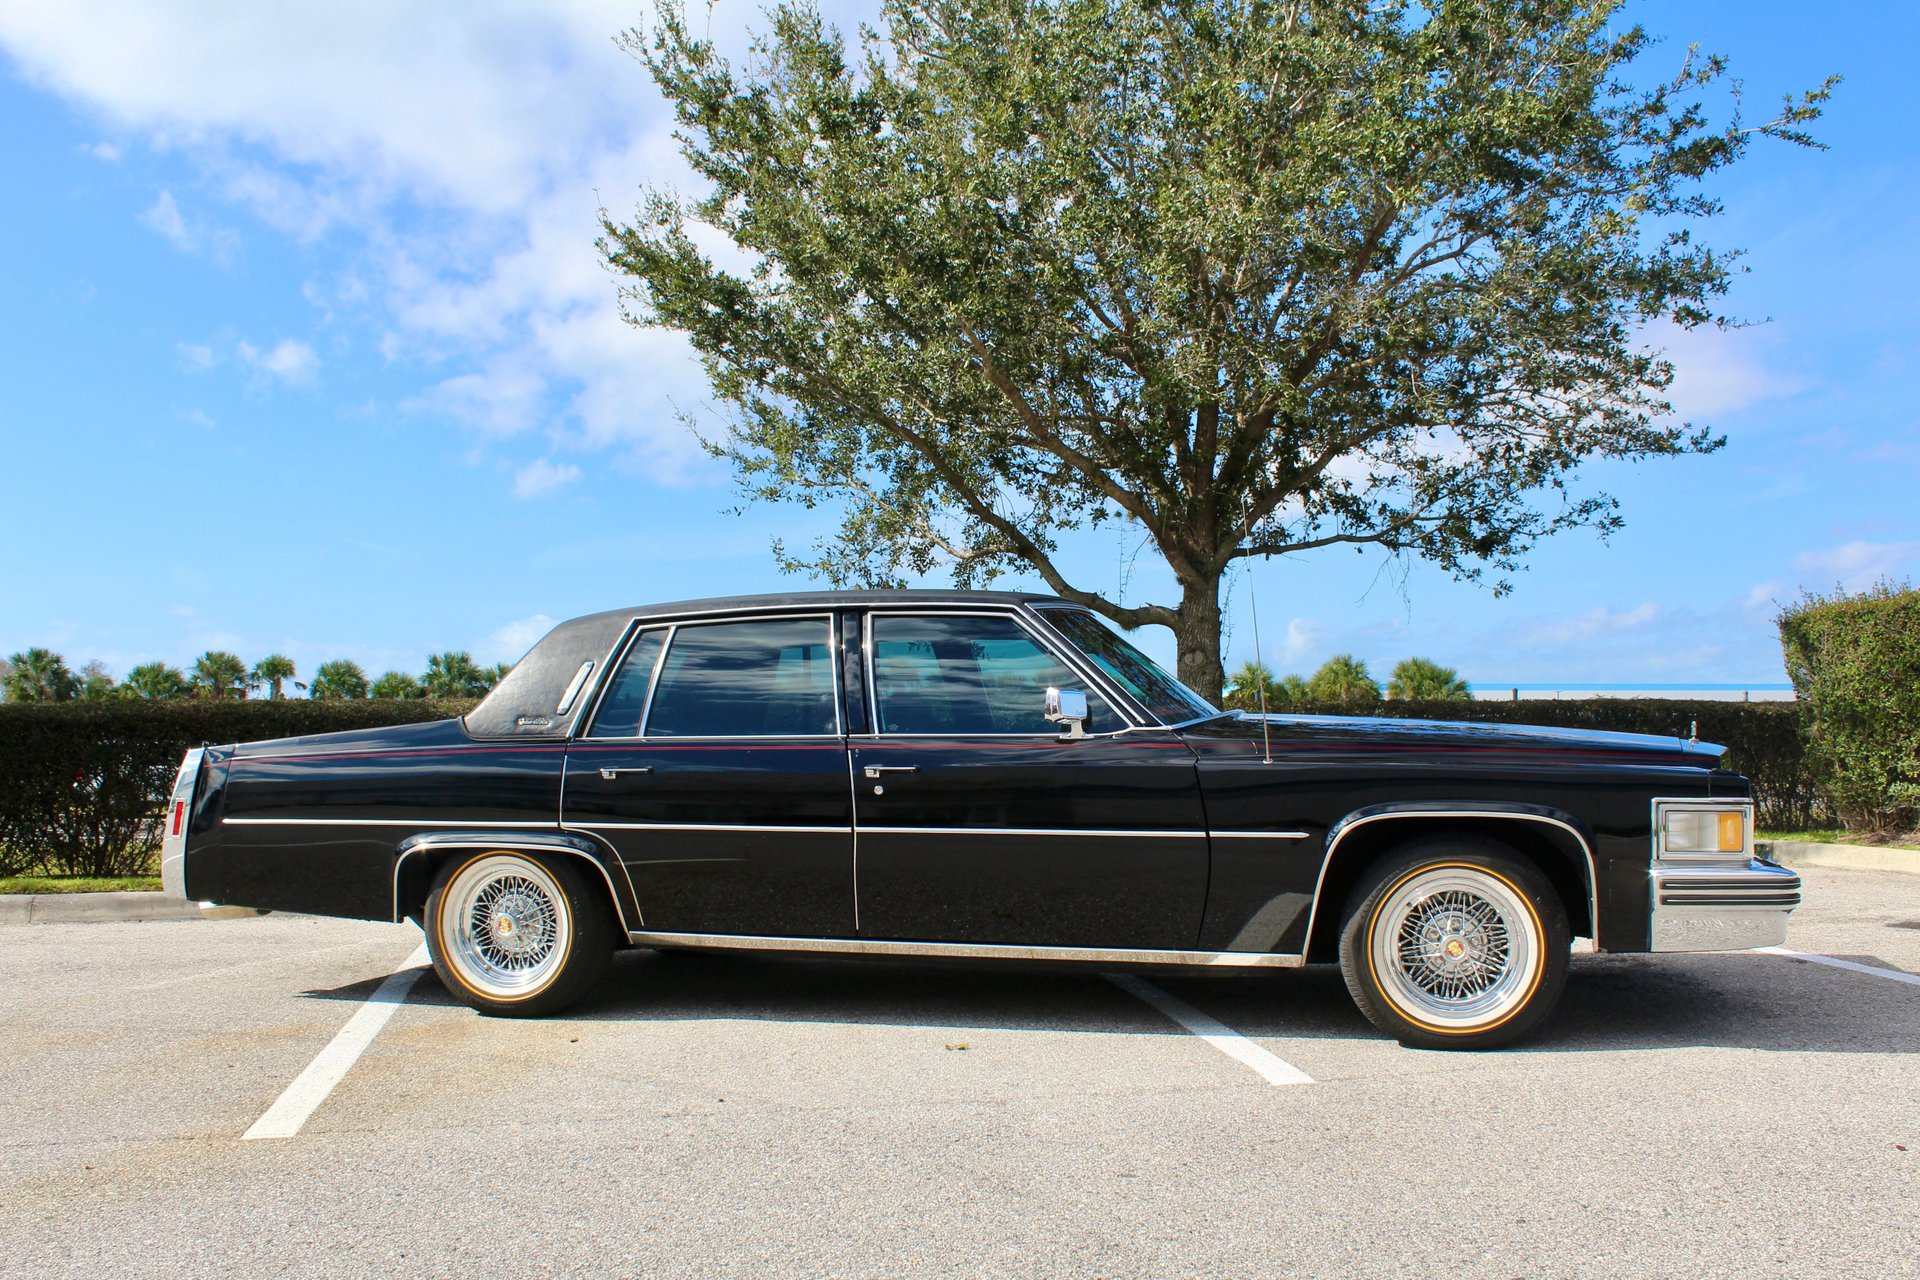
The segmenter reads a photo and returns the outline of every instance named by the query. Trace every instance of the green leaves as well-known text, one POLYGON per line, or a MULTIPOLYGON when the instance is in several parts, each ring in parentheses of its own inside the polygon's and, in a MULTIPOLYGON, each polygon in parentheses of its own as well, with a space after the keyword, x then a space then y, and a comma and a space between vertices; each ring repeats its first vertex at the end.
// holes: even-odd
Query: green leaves
POLYGON ((731 461, 747 498, 839 507, 839 535, 781 558, 842 583, 890 583, 944 566, 969 585, 1027 564, 1056 591, 1130 626, 1180 623, 1183 679, 1219 688, 1217 581, 1234 559, 1344 544, 1380 546, 1501 587, 1537 539, 1571 527, 1617 527, 1615 499, 1571 489, 1583 462, 1712 451, 1720 439, 1670 418, 1670 367, 1638 345, 1649 325, 1716 321, 1731 262, 1687 232, 1719 211, 1698 185, 1764 135, 1801 143, 1830 86, 1806 94, 1765 124, 1713 123, 1706 98, 1725 66, 1696 57, 1673 83, 1641 91, 1621 75, 1648 38, 1608 32, 1613 4, 1557 0, 1354 7, 1268 0, 889 0, 881 26, 848 44, 804 2, 780 6, 747 65, 729 66, 669 3, 651 33, 627 36, 676 110, 683 151, 706 188, 686 196, 651 191, 630 225, 604 220, 603 254, 624 277, 629 319, 686 333, 731 417, 709 447, 731 461), (1181 604, 1125 605, 1074 585, 1053 561, 1059 538, 1112 518, 1140 525, 1183 586, 1181 604), (731 243, 726 265, 701 246, 731 243))

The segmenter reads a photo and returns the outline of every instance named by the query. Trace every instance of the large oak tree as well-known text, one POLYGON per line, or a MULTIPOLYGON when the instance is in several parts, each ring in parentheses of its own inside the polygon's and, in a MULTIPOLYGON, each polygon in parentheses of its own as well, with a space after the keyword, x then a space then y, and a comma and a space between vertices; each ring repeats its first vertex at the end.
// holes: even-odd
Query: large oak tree
POLYGON ((1501 587, 1529 546, 1557 530, 1618 525, 1616 499, 1570 487, 1581 462, 1711 451, 1720 441, 1670 414, 1670 366, 1645 347, 1646 332, 1718 322, 1733 258, 1698 241, 1694 228, 1719 210, 1701 183, 1764 134, 1803 144, 1825 87, 1748 124, 1730 87, 1717 121, 1703 99, 1725 80, 1720 60, 1673 53, 1676 75, 1644 88, 1629 73, 1651 44, 1641 29, 1616 29, 1613 4, 1568 0, 1319 3, 1312 0, 893 0, 851 46, 803 1, 774 9, 749 61, 735 67, 669 2, 651 32, 626 35, 676 110, 684 153, 707 190, 649 193, 630 224, 604 219, 603 253, 620 274, 630 319, 688 335, 729 415, 708 445, 731 462, 748 497, 838 507, 839 531, 807 552, 776 547, 784 562, 842 582, 887 583, 947 566, 967 586, 1020 566, 1128 628, 1161 623, 1177 633, 1180 677, 1211 696, 1222 689, 1220 581, 1236 559, 1368 543, 1501 587), (1074 583, 1056 558, 1063 534, 1108 521, 1132 521, 1150 538, 1181 588, 1178 602, 1125 604, 1074 583))

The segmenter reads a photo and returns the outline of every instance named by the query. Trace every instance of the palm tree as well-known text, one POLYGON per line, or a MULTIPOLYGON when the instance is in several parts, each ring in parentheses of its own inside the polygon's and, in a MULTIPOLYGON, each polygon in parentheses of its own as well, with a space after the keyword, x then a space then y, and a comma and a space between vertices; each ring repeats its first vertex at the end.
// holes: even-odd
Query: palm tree
POLYGON ((1272 708, 1275 702, 1274 679, 1272 671, 1257 660, 1247 660, 1231 676, 1221 704, 1226 708, 1258 713, 1272 708))
POLYGON ((439 698, 469 698, 484 695, 492 687, 487 673, 478 667, 467 651, 449 651, 444 653, 430 655, 421 683, 425 696, 439 698))
POLYGON ((1378 702, 1381 696, 1379 685, 1368 672, 1365 663, 1349 654, 1341 654, 1327 659, 1307 684, 1313 700, 1348 705, 1361 705, 1378 702))
POLYGON ((276 653, 261 659, 253 668, 251 676, 254 687, 266 684, 270 700, 279 700, 283 695, 283 684, 297 675, 296 666, 290 658, 276 653))
POLYGON ((6 699, 16 702, 60 702, 73 700, 80 692, 80 681, 68 667, 62 656, 42 647, 33 647, 8 658, 10 669, 5 677, 6 699))
POLYGON ((1468 685, 1455 670, 1420 657, 1410 657, 1396 664, 1387 688, 1387 698, 1407 700, 1460 701, 1470 700, 1472 695, 1468 685))
POLYGON ((1272 688, 1270 706, 1276 708, 1303 705, 1311 700, 1311 693, 1307 680, 1296 674, 1289 674, 1284 677, 1272 688))
POLYGON ((134 666, 118 690, 121 695, 156 700, 185 698, 189 692, 189 684, 185 674, 178 669, 163 662, 156 661, 134 666))
POLYGON ((85 664, 79 673, 80 679, 79 698, 86 701, 103 701, 114 696, 117 690, 116 684, 104 664, 96 659, 85 664))
POLYGON ((365 698, 368 693, 368 682, 364 670, 355 662, 344 658, 323 663, 317 669, 309 687, 309 697, 321 700, 348 700, 365 698))
POLYGON ((228 651, 209 650, 195 661, 190 678, 195 694, 216 699, 243 699, 246 695, 249 678, 248 667, 238 656, 228 651))
POLYGON ((410 699, 423 697, 420 682, 409 674, 397 671, 388 671, 373 682, 370 691, 371 697, 377 699, 410 699))
POLYGON ((499 684, 511 671, 515 664, 503 661, 483 670, 483 675, 487 678, 489 690, 499 684))

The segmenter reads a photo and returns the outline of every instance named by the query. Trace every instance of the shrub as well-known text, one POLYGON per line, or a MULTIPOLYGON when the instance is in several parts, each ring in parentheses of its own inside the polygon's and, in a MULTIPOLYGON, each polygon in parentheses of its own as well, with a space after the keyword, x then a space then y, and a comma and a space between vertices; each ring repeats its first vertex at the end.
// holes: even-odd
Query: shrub
POLYGON ((61 875, 117 876, 150 872, 170 787, 184 750, 208 742, 248 741, 443 718, 469 710, 472 701, 395 701, 223 700, 155 701, 132 699, 90 703, 0 704, 0 875, 36 870, 61 875))
POLYGON ((1808 757, 1813 773, 1848 828, 1878 831, 1910 829, 1920 817, 1920 590, 1883 583, 1860 595, 1810 595, 1781 614, 1778 623, 1788 674, 1799 696, 1808 757))

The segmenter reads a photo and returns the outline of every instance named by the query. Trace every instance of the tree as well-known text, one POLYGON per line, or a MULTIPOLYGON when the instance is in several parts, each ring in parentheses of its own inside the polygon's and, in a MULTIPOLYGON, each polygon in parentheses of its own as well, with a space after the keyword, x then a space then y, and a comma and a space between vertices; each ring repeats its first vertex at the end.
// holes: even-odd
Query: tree
POLYGON ((482 696, 491 689, 493 682, 489 672, 478 667, 467 651, 450 651, 431 655, 420 683, 425 696, 440 698, 465 698, 482 696))
POLYGON ((360 699, 368 696, 368 682, 364 670, 352 660, 340 659, 320 664, 309 686, 310 698, 325 700, 360 699))
POLYGON ((117 685, 105 665, 96 659, 85 664, 79 674, 78 698, 87 701, 103 701, 116 696, 117 685))
POLYGON ((1355 706, 1379 702, 1381 698, 1380 686, 1370 675, 1364 662, 1346 654, 1332 656, 1319 668, 1307 683, 1307 690, 1311 700, 1355 706))
POLYGON ((1226 708, 1258 713, 1275 707, 1277 700, 1272 670, 1256 660, 1248 660, 1231 675, 1221 703, 1226 708))
POLYGON ((268 688, 270 700, 279 700, 283 695, 283 686, 285 681, 293 679, 298 673, 292 659, 280 654, 271 654, 257 662, 251 672, 252 687, 259 687, 264 684, 268 688))
POLYGON ((249 671, 245 663, 236 655, 228 651, 209 650, 195 661, 190 676, 190 682, 194 695, 218 699, 245 699, 249 684, 249 671))
POLYGON ((370 696, 377 699, 410 699, 423 697, 421 684, 412 675, 399 671, 388 671, 372 683, 370 696))
POLYGON ((1616 499, 1569 489, 1582 462, 1713 451, 1722 440, 1670 417, 1671 365, 1645 348, 1646 334, 1716 322, 1735 256, 1702 243, 1694 226, 1721 211, 1700 185, 1765 135, 1801 144, 1833 81, 1761 123, 1713 119, 1705 98, 1726 64, 1690 54, 1671 82, 1640 90, 1624 74, 1651 42, 1641 29, 1614 30, 1614 0, 1485 0, 1481 3, 1341 5, 1304 0, 1016 0, 993 6, 887 0, 882 23, 851 52, 807 0, 776 8, 750 68, 733 67, 665 0, 654 32, 624 36, 676 110, 683 153, 707 189, 690 197, 650 191, 630 225, 602 217, 601 253, 620 274, 628 320, 686 334, 729 417, 707 447, 731 461, 745 497, 839 507, 840 529, 805 553, 774 546, 783 566, 880 586, 946 567, 962 586, 1020 567, 1127 628, 1163 624, 1176 632, 1179 678, 1200 691, 1222 689, 1220 580, 1234 561, 1342 545, 1423 559, 1500 591, 1535 541, 1563 529, 1620 525, 1616 499), (1179 583, 1179 602, 1129 604, 1075 584, 1055 556, 1062 535, 1115 520, 1139 526, 1179 583), (729 240, 738 270, 702 249, 729 240))
POLYGON ((1387 698, 1409 700, 1464 701, 1472 698, 1468 683, 1453 669, 1420 657, 1410 657, 1396 664, 1386 690, 1387 698))
POLYGON ((163 662, 156 661, 134 666, 118 689, 121 695, 156 700, 174 699, 186 697, 190 691, 186 675, 178 669, 163 662))
POLYGON ((63 656, 43 647, 31 647, 8 658, 10 669, 5 678, 6 700, 16 702, 60 702, 73 700, 80 693, 80 681, 68 667, 63 656))

